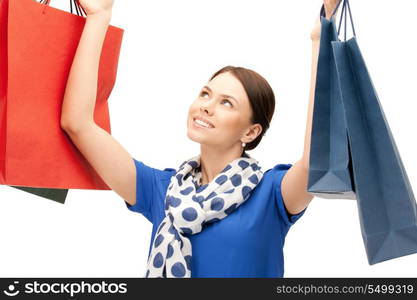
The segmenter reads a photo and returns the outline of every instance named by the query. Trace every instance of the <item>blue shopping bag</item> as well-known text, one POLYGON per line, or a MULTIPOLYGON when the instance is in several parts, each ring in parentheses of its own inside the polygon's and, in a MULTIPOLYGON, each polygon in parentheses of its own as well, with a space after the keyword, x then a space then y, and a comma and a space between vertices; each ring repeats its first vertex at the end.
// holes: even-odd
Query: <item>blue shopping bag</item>
POLYGON ((346 123, 341 95, 336 72, 336 69, 331 42, 338 40, 338 36, 340 29, 336 32, 334 24, 334 16, 341 2, 340 1, 334 11, 332 16, 333 24, 325 18, 324 4, 320 13, 321 28, 320 39, 320 44, 317 67, 313 114, 308 179, 308 192, 318 197, 332 199, 356 199, 352 178, 352 171, 346 127, 346 123))
POLYGON ((356 39, 350 7, 348 0, 342 0, 345 13, 345 41, 332 41, 332 46, 345 115, 353 169, 353 174, 362 235, 366 250, 369 264, 373 264, 410 254, 417 253, 417 208, 415 198, 405 169, 391 131, 356 39), (354 36, 346 41, 346 26, 347 12, 349 12, 350 19, 354 36))

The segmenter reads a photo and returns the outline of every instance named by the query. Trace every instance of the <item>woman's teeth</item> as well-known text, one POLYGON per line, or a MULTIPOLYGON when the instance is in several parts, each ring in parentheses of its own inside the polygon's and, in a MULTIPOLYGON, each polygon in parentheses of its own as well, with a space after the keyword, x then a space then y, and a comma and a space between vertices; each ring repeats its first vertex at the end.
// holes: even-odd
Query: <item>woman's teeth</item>
POLYGON ((211 128, 212 127, 208 124, 198 119, 195 119, 195 122, 198 124, 207 128, 211 128))

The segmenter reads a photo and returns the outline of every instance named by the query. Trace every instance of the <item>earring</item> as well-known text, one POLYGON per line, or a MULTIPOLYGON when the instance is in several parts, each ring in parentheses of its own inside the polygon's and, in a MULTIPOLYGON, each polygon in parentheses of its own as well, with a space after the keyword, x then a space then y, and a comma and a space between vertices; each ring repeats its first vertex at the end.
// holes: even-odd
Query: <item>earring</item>
POLYGON ((246 145, 246 143, 242 143, 242 144, 243 149, 246 145))

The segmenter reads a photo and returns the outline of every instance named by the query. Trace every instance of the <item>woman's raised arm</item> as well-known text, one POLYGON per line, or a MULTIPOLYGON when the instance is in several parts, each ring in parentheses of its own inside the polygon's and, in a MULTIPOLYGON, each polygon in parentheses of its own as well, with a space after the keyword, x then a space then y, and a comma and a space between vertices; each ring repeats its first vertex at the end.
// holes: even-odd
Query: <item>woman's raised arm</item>
MULTIPOLYGON (((310 88, 306 127, 304 138, 304 145, 302 157, 287 171, 282 180, 281 189, 283 197, 283 200, 288 211, 292 214, 297 214, 306 208, 314 197, 307 191, 308 181, 309 159, 311 140, 311 136, 313 113, 315 93, 317 66, 318 68, 318 58, 320 46, 320 35, 321 27, 320 14, 316 19, 310 37, 312 41, 312 56, 310 88)), ((326 18, 330 19, 332 13, 336 7, 340 0, 323 0, 326 18)))
POLYGON ((111 7, 114 0, 79 0, 80 4, 87 13, 86 21, 70 71, 64 96, 61 114, 61 125, 74 144, 107 185, 124 199, 127 203, 134 205, 136 201, 136 170, 134 162, 131 156, 111 135, 96 124, 93 117, 97 88, 99 61, 104 40, 111 17, 111 7))

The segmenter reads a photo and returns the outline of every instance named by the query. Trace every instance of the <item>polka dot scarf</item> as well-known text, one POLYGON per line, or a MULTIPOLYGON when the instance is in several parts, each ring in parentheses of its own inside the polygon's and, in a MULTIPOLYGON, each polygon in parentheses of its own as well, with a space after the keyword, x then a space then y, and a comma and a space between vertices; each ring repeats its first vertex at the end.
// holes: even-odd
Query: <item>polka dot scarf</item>
POLYGON ((208 184, 200 185, 202 176, 201 177, 200 155, 183 162, 175 175, 171 179, 165 199, 165 216, 158 228, 147 264, 147 269, 145 277, 162 277, 187 278, 191 277, 191 271, 192 247, 188 235, 199 233, 204 229, 204 225, 221 220, 229 215, 247 199, 262 177, 263 173, 257 161, 244 152, 243 156, 232 161, 208 184))

